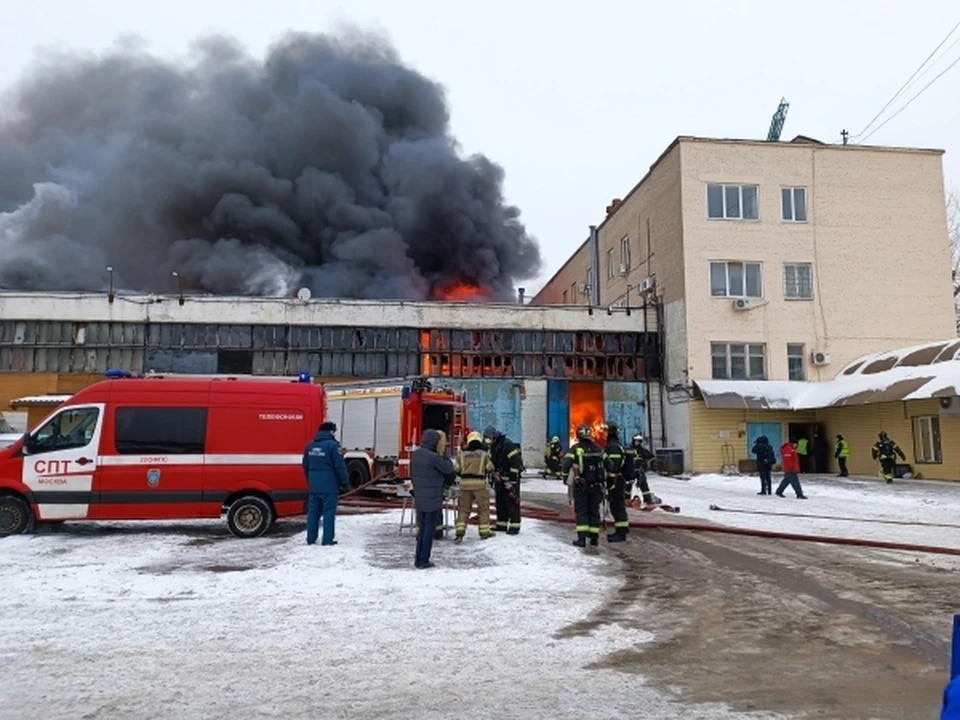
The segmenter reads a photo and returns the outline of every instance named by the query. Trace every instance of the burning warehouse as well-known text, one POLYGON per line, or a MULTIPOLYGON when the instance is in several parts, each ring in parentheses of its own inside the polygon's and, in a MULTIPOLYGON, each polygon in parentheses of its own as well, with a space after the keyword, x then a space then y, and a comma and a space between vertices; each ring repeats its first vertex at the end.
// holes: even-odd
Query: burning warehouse
POLYGON ((640 431, 662 446, 661 347, 655 307, 607 312, 580 306, 555 307, 506 304, 419 302, 85 293, 33 294, 6 291, 0 295, 0 408, 20 397, 72 392, 101 378, 108 369, 169 373, 293 375, 306 371, 318 381, 336 382, 422 376, 466 392, 470 427, 493 424, 521 442, 529 462, 539 461, 545 440, 556 434, 566 443, 577 424, 597 425, 603 418, 614 419, 629 432, 640 431))

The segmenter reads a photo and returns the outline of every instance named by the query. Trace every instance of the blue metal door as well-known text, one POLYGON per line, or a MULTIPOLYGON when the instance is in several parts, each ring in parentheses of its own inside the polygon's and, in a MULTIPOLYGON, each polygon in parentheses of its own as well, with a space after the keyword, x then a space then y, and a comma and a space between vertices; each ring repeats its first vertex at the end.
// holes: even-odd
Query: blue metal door
POLYGON ((646 408, 646 385, 642 382, 608 381, 604 383, 604 409, 606 422, 615 421, 620 427, 621 441, 628 442, 630 437, 637 433, 648 435, 646 408))
POLYGON ((482 432, 485 427, 492 425, 516 443, 521 443, 521 401, 518 383, 512 379, 463 379, 451 383, 466 390, 468 410, 467 415, 469 428, 482 432))
POLYGON ((767 423, 747 422, 747 434, 746 457, 753 458, 752 450, 757 438, 762 435, 767 437, 771 446, 774 450, 776 456, 779 460, 779 451, 782 444, 782 427, 780 423, 767 423))
POLYGON ((564 380, 555 380, 547 379, 547 437, 544 442, 555 436, 559 438, 565 452, 569 449, 569 383, 564 380))

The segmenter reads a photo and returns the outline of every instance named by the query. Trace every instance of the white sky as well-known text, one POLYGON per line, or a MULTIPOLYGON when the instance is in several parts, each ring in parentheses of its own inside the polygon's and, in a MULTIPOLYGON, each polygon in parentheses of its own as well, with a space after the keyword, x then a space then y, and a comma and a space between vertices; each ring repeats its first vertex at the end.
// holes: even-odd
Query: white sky
MULTIPOLYGON (((909 4, 854 0, 809 0, 801 5, 747 0, 594 1, 564 4, 542 0, 488 0, 484 4, 433 0, 257 0, 165 0, 161 2, 36 0, 10 3, 0 15, 0 88, 14 82, 39 48, 52 46, 96 50, 109 46, 121 34, 140 34, 159 55, 182 54, 195 37, 210 32, 224 32, 241 40, 258 56, 287 30, 328 32, 344 21, 378 29, 390 37, 407 63, 446 86, 452 108, 453 131, 466 152, 482 152, 506 168, 507 199, 521 208, 528 230, 540 240, 546 263, 542 277, 525 285, 531 295, 586 237, 588 225, 600 222, 610 199, 625 195, 677 134, 763 139, 782 95, 792 103, 782 137, 806 134, 828 142, 839 141, 843 127, 857 135, 960 19, 960 4, 954 0, 915 0, 909 4)), ((870 139, 868 143, 944 148, 947 187, 960 188, 960 62, 870 139)), ((893 112, 960 55, 960 29, 942 48, 943 58, 886 112, 893 112)))

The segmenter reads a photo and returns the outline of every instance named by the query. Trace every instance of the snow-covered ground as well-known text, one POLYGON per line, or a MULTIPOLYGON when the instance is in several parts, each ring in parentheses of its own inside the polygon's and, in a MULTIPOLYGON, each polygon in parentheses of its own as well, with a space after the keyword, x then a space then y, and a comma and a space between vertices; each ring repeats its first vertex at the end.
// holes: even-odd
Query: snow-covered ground
MULTIPOLYGON (((758 477, 707 474, 681 479, 649 474, 651 490, 664 502, 681 507, 681 516, 701 519, 733 527, 833 537, 847 537, 960 549, 960 484, 912 480, 887 484, 877 479, 800 476, 806 500, 797 500, 789 487, 783 497, 757 495, 760 485, 758 477), (710 510, 710 505, 746 513, 710 510), (830 517, 797 517, 789 514, 830 517)), ((566 494, 566 488, 560 481, 531 477, 523 481, 524 493, 566 494)), ((960 557, 944 555, 897 553, 937 566, 960 567, 960 557)), ((670 516, 643 514, 644 518, 670 521, 670 516)), ((773 479, 775 490, 783 475, 775 474, 773 479)))
MULTIPOLYGON (((275 718, 587 718, 700 718, 771 717, 738 715, 718 706, 689 706, 663 688, 645 687, 643 679, 590 665, 608 655, 650 643, 652 635, 612 624, 565 634, 564 629, 591 616, 619 586, 602 554, 577 552, 549 524, 528 520, 521 535, 480 542, 474 526, 462 547, 443 540, 435 546, 436 569, 413 570, 413 537, 398 532, 398 512, 338 517, 338 547, 305 546, 302 523, 284 523, 278 534, 255 540, 233 540, 219 523, 69 525, 60 532, 2 540, 0 615, 8 632, 0 656, 0 718, 275 718)), ((664 482, 656 490, 670 496, 664 482)))

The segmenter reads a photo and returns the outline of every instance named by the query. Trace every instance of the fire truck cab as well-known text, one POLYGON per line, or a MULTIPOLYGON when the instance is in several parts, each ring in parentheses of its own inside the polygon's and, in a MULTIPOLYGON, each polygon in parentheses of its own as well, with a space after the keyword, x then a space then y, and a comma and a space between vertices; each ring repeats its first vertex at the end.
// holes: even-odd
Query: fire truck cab
POLYGON ((418 377, 411 379, 329 384, 324 386, 327 406, 327 418, 336 423, 352 487, 356 488, 382 476, 383 482, 374 483, 370 489, 386 494, 396 494, 398 486, 409 477, 410 454, 418 447, 424 430, 433 429, 444 431, 448 438, 448 448, 452 450, 460 446, 466 433, 466 392, 433 385, 428 378, 418 377))
POLYGON ((117 371, 104 380, 80 391, 10 447, 0 450, 0 536, 30 531, 35 521, 196 519, 225 517, 230 531, 240 538, 264 535, 278 517, 302 515, 307 488, 301 462, 304 449, 325 416, 324 390, 304 374, 295 379, 279 378, 159 376, 137 377, 117 371))

